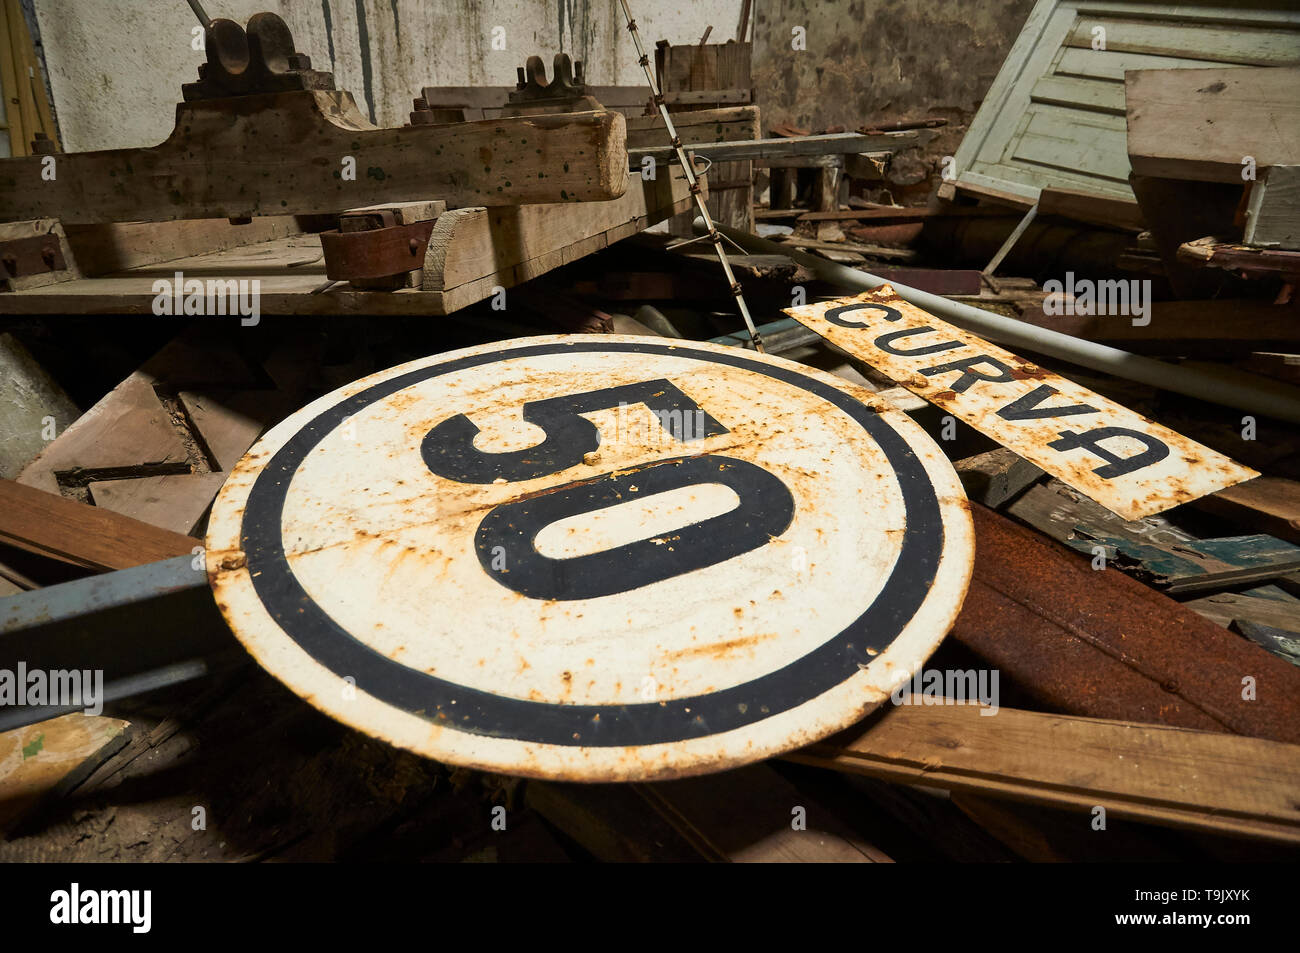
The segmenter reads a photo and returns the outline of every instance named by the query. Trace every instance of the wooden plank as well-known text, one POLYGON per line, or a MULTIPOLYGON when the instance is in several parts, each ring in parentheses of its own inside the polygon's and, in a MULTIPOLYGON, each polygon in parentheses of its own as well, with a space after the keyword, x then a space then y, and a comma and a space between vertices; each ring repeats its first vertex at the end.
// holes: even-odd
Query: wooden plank
POLYGON ((566 264, 638 232, 675 212, 684 211, 692 202, 684 179, 665 172, 648 182, 633 174, 622 198, 606 203, 532 205, 508 210, 460 209, 439 217, 431 237, 425 269, 424 291, 440 294, 437 313, 449 313, 491 295, 494 287, 509 287, 566 264))
POLYGON ((1227 628, 1234 622, 1247 622, 1266 626, 1282 631, 1300 632, 1300 601, 1289 595, 1276 586, 1266 586, 1244 592, 1223 592, 1187 601, 1182 605, 1227 628), (1268 594, 1260 595, 1267 590, 1268 594))
MULTIPOLYGON (((80 493, 102 513, 130 517, 183 535, 193 532, 236 461, 263 430, 299 406, 302 396, 293 388, 275 387, 265 368, 252 366, 229 345, 179 338, 167 345, 60 434, 19 474, 18 482, 54 493, 80 493)), ((148 283, 151 278, 142 277, 128 280, 148 283)))
POLYGON ((840 771, 1088 813, 1102 805, 1108 816, 1167 826, 1300 844, 1300 807, 1293 795, 1300 783, 1300 746, 1216 733, 1006 709, 984 718, 978 706, 916 705, 892 707, 858 737, 844 735, 784 757, 789 760, 840 771))
POLYGON ((1265 534, 1200 539, 1161 520, 1123 520, 1056 480, 1031 488, 1007 509, 1011 514, 1093 560, 1102 554, 1106 565, 1117 567, 1170 594, 1210 591, 1273 579, 1300 569, 1300 547, 1265 534))
POLYGON ((1125 126, 1123 118, 1106 114, 1071 111, 1048 105, 1034 104, 1027 112, 1028 121, 1013 148, 1012 156, 1016 159, 1057 169, 1081 171, 1090 175, 1119 182, 1126 182, 1129 170, 1125 149, 1125 126))
MULTIPOLYGON (((757 106, 738 106, 715 109, 684 112, 673 115, 673 123, 684 143, 749 141, 759 137, 759 111, 757 106)), ((650 116, 635 117, 627 119, 627 145, 629 149, 665 146, 669 140, 661 117, 657 114, 650 116)))
POLYGON ((1223 69, 1225 64, 1216 59, 1198 59, 1182 57, 1169 57, 1146 54, 1108 50, 1098 51, 1087 49, 1070 48, 1063 50, 1053 70, 1054 75, 1106 80, 1123 84, 1126 72, 1133 70, 1172 69, 1223 69))
POLYGON ((1054 215, 1092 224, 1138 231, 1143 230, 1144 222, 1141 211, 1135 200, 1114 198, 1094 193, 1058 188, 1045 188, 1040 192, 1038 204, 1040 216, 1054 215))
POLYGON ((1222 24, 1177 22, 1110 16, 1103 18, 1081 18, 1066 40, 1068 46, 1092 51, 1092 28, 1100 23, 1105 30, 1105 50, 1109 51, 1171 57, 1184 57, 1255 66, 1270 66, 1293 63, 1297 60, 1297 33, 1293 30, 1251 26, 1243 23, 1222 24))
MULTIPOLYGON (((842 133, 794 138, 771 138, 732 142, 716 141, 691 143, 692 150, 717 161, 748 159, 788 159, 814 156, 819 157, 895 150, 923 144, 935 135, 932 129, 906 132, 870 134, 842 133)), ((629 158, 635 168, 644 156, 651 155, 662 161, 669 159, 674 154, 671 145, 657 143, 649 146, 629 148, 629 158)))
MULTIPOLYGON (((425 86, 421 94, 431 108, 463 108, 466 120, 492 119, 500 116, 507 104, 509 95, 516 91, 516 86, 425 86)), ((594 86, 587 84, 586 94, 593 97, 607 109, 621 112, 628 117, 642 114, 650 102, 648 88, 643 85, 619 86, 594 86)))
POLYGON ((1256 299, 1225 299, 1220 300, 1151 302, 1147 322, 1135 324, 1132 316, 1115 315, 1046 314, 1041 304, 1023 310, 1021 319, 1034 325, 1089 340, 1147 353, 1183 354, 1194 353, 1221 353, 1220 349, 1252 352, 1265 342, 1300 341, 1300 306, 1278 305, 1256 299))
POLYGON ((1180 260, 1193 263, 1201 267, 1211 267, 1239 273, 1247 277, 1277 277, 1292 283, 1300 276, 1300 251, 1277 249, 1226 242, 1220 242, 1211 236, 1200 239, 1185 242, 1178 246, 1177 256, 1180 260))
POLYGON ((1140 70, 1126 74, 1125 88, 1128 107, 1128 152, 1134 174, 1178 179, 1242 183, 1243 156, 1252 156, 1259 168, 1285 164, 1300 164, 1300 100, 1294 92, 1300 87, 1300 68, 1234 68, 1189 72, 1177 70, 1140 70))
POLYGON ((729 41, 719 44, 695 44, 675 46, 661 40, 655 51, 656 70, 660 86, 664 93, 707 90, 751 90, 753 85, 751 77, 752 43, 729 41))
POLYGON ((115 513, 69 500, 43 490, 6 480, 0 481, 0 542, 96 571, 121 569, 192 553, 201 544, 194 538, 165 530, 115 513))
POLYGON ((1246 213, 1246 225, 1243 240, 1244 244, 1300 251, 1300 165, 1277 165, 1263 170, 1257 182, 1252 186, 1246 213))
POLYGON ((227 219, 203 219, 168 222, 134 222, 67 226, 67 236, 82 274, 88 277, 96 277, 130 269, 302 234, 302 222, 293 216, 269 216, 255 219, 245 224, 233 224, 227 219))
POLYGON ((1076 77, 1050 75, 1041 77, 1034 85, 1031 92, 1032 101, 1067 107, 1079 108, 1121 116, 1125 115, 1126 109, 1123 87, 1116 83, 1076 77))
POLYGON ((1197 508, 1223 516, 1244 527, 1295 543, 1300 543, 1300 482, 1279 477, 1261 476, 1252 480, 1221 490, 1195 501, 1197 508))
POLYGON ((44 799, 69 791, 126 744, 128 722, 118 719, 75 712, 45 721, 0 733, 0 831, 7 830, 44 799))
POLYGON ((0 221, 50 216, 69 222, 149 221, 334 212, 379 203, 441 198, 451 206, 491 206, 546 202, 604 201, 619 196, 625 185, 624 119, 619 113, 587 112, 381 129, 371 126, 345 91, 300 91, 181 103, 177 108, 177 126, 167 140, 156 147, 69 154, 57 157, 57 179, 44 182, 42 156, 0 161, 0 221), (346 177, 345 156, 355 160, 355 177, 346 177))
POLYGON ((539 204, 489 210, 484 208, 455 209, 438 217, 426 256, 423 288, 384 292, 353 291, 343 284, 318 294, 327 281, 318 237, 305 234, 134 269, 112 276, 64 282, 48 290, 48 294, 21 292, 0 296, 0 314, 151 313, 155 300, 154 281, 180 273, 259 281, 261 314, 447 314, 492 295, 496 287, 510 287, 626 238, 693 204, 683 178, 666 171, 649 182, 623 172, 628 185, 619 199, 603 202, 539 204))
MULTIPOLYGON (((661 41, 656 48, 656 66, 664 97, 679 117, 729 103, 752 103, 754 94, 751 76, 752 43, 729 41, 723 44, 700 44, 674 47, 661 41)), ((753 161, 716 162, 710 170, 710 195, 706 203, 711 217, 717 222, 751 232, 754 228, 752 191, 754 170, 753 161)), ((692 237, 693 213, 689 210, 670 219, 669 232, 675 236, 692 237)), ((755 107, 751 140, 759 137, 758 112, 755 107)))
POLYGON ((999 448, 962 459, 953 463, 969 499, 995 510, 1043 477, 1043 471, 1008 449, 999 448))

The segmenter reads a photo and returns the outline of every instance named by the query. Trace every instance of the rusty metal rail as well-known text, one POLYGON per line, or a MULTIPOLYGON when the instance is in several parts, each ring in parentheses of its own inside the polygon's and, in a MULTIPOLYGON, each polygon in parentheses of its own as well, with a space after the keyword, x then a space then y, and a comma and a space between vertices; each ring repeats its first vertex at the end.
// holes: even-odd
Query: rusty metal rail
POLYGON ((950 634, 1042 708, 1070 714, 1227 732, 1300 744, 1300 670, 1117 570, 1092 571, 1088 560, 978 504, 972 504, 977 544, 975 567, 966 602, 950 634), (1254 698, 1243 679, 1253 678, 1254 698))

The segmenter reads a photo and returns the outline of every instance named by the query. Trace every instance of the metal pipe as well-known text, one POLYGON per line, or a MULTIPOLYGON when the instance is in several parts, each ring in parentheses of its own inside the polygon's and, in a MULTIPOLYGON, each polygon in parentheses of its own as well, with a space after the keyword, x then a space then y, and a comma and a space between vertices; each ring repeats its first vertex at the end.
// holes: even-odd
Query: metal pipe
POLYGON ((873 291, 888 283, 901 298, 952 323, 1004 344, 1067 361, 1081 366, 1206 401, 1300 424, 1300 389, 1231 368, 1207 369, 1174 365, 1013 319, 903 285, 762 239, 744 231, 718 225, 717 230, 751 253, 783 255, 807 267, 819 278, 853 291, 873 291))
POLYGON ((188 0, 189 5, 197 17, 200 23, 205 29, 209 27, 211 23, 211 18, 207 15, 202 6, 200 0, 188 0))

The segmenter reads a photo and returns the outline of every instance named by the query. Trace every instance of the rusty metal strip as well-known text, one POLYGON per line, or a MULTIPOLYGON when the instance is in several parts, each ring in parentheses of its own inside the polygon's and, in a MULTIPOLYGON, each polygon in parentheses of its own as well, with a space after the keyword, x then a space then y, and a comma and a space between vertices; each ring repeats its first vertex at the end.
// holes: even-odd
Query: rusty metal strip
POLYGON ((1227 732, 1300 744, 1300 670, 1115 569, 1093 571, 1088 560, 978 504, 972 504, 978 554, 967 599, 949 636, 1002 673, 1003 684, 1028 697, 1014 703, 1077 715, 1227 732))
POLYGON ((995 440, 1125 519, 1135 521, 1257 476, 1257 472, 1146 418, 1103 396, 944 321, 899 298, 888 285, 878 291, 787 309, 785 313, 937 406, 995 440))
POLYGON ((407 225, 393 225, 388 227, 352 232, 329 231, 321 233, 320 237, 325 258, 327 278, 337 281, 383 278, 422 268, 427 248, 435 222, 431 220, 407 225))
POLYGON ((0 279, 17 278, 66 270, 67 264, 61 249, 58 235, 52 233, 0 242, 0 279))

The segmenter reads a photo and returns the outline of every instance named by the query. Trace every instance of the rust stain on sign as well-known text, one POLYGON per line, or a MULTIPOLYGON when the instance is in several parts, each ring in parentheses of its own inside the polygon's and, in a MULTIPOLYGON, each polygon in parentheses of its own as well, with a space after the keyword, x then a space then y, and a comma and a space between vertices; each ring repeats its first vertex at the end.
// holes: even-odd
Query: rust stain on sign
POLYGON ((323 712, 376 737, 447 762, 517 775, 569 780, 614 781, 677 777, 739 766, 815 741, 860 719, 921 666, 949 629, 965 594, 974 554, 969 509, 952 467, 920 426, 863 390, 793 362, 716 345, 614 335, 572 335, 501 342, 422 360, 365 378, 317 400, 270 431, 234 469, 213 507, 207 539, 207 568, 218 606, 237 636, 264 667, 323 712))
POLYGON ((875 292, 786 309, 785 313, 920 396, 1007 447, 1126 520, 1137 520, 1257 476, 1257 472, 1142 416, 1101 395, 942 320, 900 299, 887 284, 875 292))

